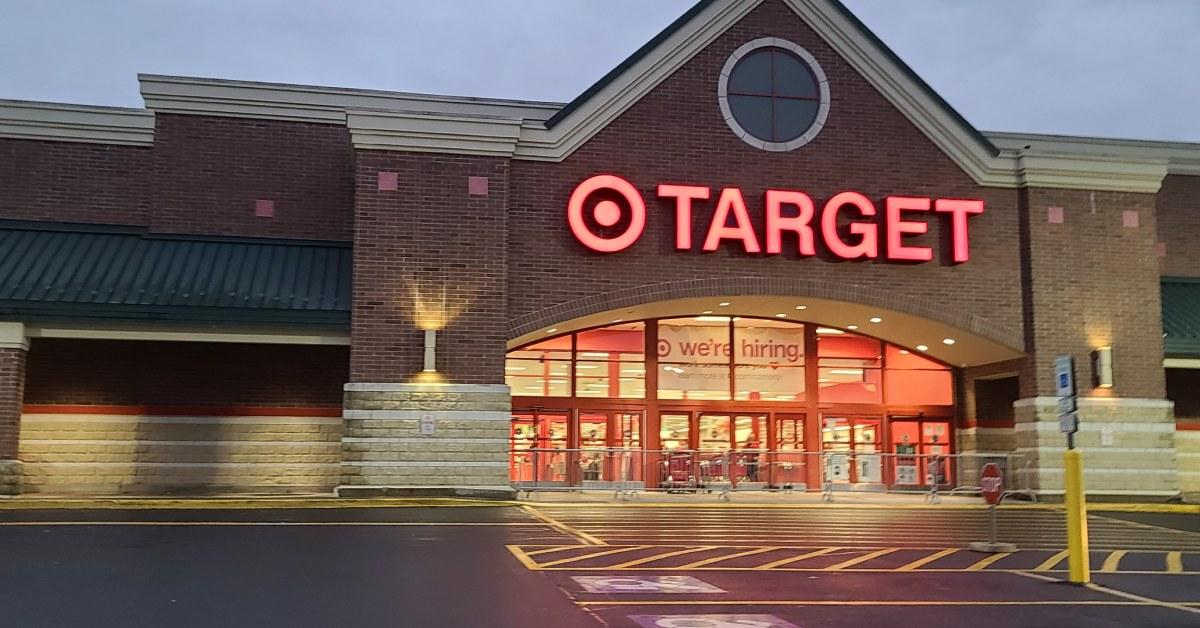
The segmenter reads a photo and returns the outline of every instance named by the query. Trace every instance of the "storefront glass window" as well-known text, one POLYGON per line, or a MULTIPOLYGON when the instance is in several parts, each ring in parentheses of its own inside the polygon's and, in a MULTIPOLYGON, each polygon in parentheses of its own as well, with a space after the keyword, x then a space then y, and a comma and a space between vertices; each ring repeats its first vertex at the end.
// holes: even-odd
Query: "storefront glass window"
POLYGON ((804 326, 799 324, 757 319, 736 319, 734 323, 733 351, 735 360, 735 399, 755 401, 803 401, 805 385, 804 364, 804 326))
POLYGON ((934 405, 953 405, 953 376, 949 368, 906 349, 888 344, 886 351, 886 366, 885 377, 886 403, 901 406, 934 405))
POLYGON ((658 333, 658 395, 660 399, 679 400, 730 400, 730 368, 731 344, 729 319, 725 317, 702 317, 664 320, 659 322, 658 333))
POLYGON ((882 401, 881 373, 882 345, 880 341, 865 337, 845 334, 841 335, 826 335, 818 337, 818 358, 819 364, 818 381, 820 388, 819 398, 822 402, 843 403, 878 403, 882 401))
POLYGON ((579 332, 575 340, 576 370, 576 395, 581 397, 630 398, 645 398, 644 336, 645 324, 638 322, 579 332))

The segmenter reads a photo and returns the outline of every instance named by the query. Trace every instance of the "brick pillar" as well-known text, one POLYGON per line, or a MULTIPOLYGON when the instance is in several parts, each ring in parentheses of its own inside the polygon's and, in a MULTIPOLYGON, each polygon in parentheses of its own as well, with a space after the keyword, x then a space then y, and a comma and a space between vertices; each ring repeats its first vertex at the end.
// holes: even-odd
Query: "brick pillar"
POLYGON ((20 323, 0 323, 0 494, 16 494, 20 492, 21 482, 21 463, 17 460, 26 366, 27 343, 24 336, 24 326, 20 323))
POLYGON ((1063 452, 1067 442, 1058 425, 1053 370, 1054 359, 1061 354, 1075 356, 1080 424, 1076 442, 1083 455, 1085 488, 1089 495, 1117 499, 1169 499, 1179 494, 1173 410, 1165 395, 1161 309, 1155 225, 1155 197, 1151 194, 1100 191, 1030 188, 1021 190, 1022 281, 1028 358, 1021 363, 1020 398, 1014 403, 1015 451, 1026 461, 1028 486, 1049 500, 1063 495, 1063 452), (1103 346, 1113 347, 1114 387, 1101 389, 1092 385, 1090 351, 1103 346))
POLYGON ((450 494, 512 496, 508 481, 508 434, 512 404, 504 373, 508 318, 506 293, 508 161, 504 158, 372 150, 356 151, 355 237, 350 380, 344 389, 341 495, 450 494), (435 372, 425 372, 425 330, 436 330, 435 372))

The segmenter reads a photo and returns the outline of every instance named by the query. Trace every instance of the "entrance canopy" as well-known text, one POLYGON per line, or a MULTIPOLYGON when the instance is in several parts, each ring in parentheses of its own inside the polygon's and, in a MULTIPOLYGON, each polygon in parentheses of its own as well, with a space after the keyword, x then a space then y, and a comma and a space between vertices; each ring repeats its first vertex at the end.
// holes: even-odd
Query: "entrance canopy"
POLYGON ((618 322, 662 318, 697 316, 742 316, 813 324, 826 328, 874 337, 905 348, 918 351, 942 362, 956 366, 974 366, 1017 358, 1023 353, 1019 349, 945 323, 886 308, 826 299, 771 296, 737 296, 733 297, 702 297, 670 300, 606 311, 579 317, 524 334, 509 342, 510 349, 568 332, 611 325, 618 322))

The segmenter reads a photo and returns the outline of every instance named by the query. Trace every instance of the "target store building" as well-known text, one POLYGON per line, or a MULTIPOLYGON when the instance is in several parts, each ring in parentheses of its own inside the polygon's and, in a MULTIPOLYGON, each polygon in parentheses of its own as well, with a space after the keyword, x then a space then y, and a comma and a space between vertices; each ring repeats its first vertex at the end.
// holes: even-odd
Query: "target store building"
MULTIPOLYGON (((903 469, 889 455, 1001 454, 1018 466, 1024 486, 1050 500, 1062 493, 1062 451, 1052 370, 1056 356, 1075 356, 1087 491, 1098 498, 1163 500, 1200 494, 1200 145, 979 131, 960 116, 836 0, 703 0, 584 93, 564 104, 150 75, 139 76, 144 109, 0 101, 0 489, 6 493, 498 492, 536 480, 564 487, 662 484, 662 457, 677 452, 763 452, 751 466, 708 470, 716 479, 815 489, 827 478, 850 486, 905 487, 934 471, 903 469), (805 455, 845 453, 832 472, 805 455)), ((947 486, 970 484, 939 469, 947 486)))

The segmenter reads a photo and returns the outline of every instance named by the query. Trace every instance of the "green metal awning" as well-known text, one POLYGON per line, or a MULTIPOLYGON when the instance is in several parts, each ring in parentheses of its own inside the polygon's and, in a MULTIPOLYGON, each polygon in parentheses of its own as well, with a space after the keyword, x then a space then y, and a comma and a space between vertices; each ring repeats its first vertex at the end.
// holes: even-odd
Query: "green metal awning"
POLYGON ((66 319, 123 319, 213 323, 288 324, 349 326, 352 250, 349 243, 156 235, 136 228, 0 221, 0 316, 25 320, 66 319))
POLYGON ((1169 356, 1200 356, 1200 278, 1163 278, 1161 282, 1165 354, 1169 356))

